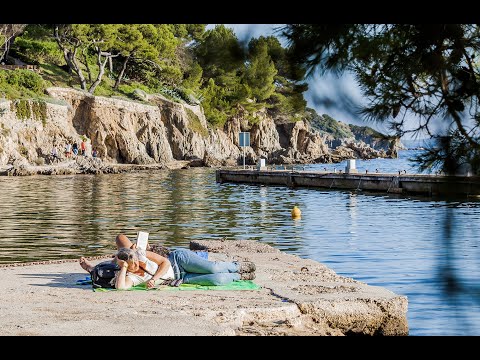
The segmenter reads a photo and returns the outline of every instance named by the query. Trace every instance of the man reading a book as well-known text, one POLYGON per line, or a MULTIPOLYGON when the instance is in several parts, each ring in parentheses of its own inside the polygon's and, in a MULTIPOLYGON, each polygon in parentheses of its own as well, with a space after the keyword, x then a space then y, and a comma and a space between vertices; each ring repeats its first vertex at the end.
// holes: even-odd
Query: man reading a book
MULTIPOLYGON (((121 234, 116 237, 116 243, 118 251, 114 260, 119 266, 121 270, 117 272, 115 283, 116 289, 125 289, 145 283, 149 289, 153 287, 160 281, 175 280, 175 287, 182 283, 204 285, 224 285, 239 280, 254 280, 256 266, 250 261, 238 262, 208 261, 189 249, 179 249, 172 251, 165 257, 150 251, 138 249, 125 235, 121 234)), ((81 267, 90 273, 93 267, 83 256, 80 260, 81 267)))

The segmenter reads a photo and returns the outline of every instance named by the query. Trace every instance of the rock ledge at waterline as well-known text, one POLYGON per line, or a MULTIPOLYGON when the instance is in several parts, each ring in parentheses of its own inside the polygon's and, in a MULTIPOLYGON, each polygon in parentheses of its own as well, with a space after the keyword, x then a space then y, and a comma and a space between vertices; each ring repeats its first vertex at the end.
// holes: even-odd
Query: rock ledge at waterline
POLYGON ((377 335, 408 335, 407 298, 380 287, 371 286, 339 275, 320 263, 284 253, 268 245, 249 240, 233 241, 210 240, 206 241, 192 241, 189 246, 193 249, 206 249, 211 252, 210 258, 214 260, 251 260, 257 264, 257 277, 255 282, 263 287, 259 291, 129 291, 93 292, 89 286, 75 286, 77 280, 84 279, 86 275, 75 260, 18 266, 0 265, 0 325, 3 335, 174 335, 350 335, 354 334, 377 335))

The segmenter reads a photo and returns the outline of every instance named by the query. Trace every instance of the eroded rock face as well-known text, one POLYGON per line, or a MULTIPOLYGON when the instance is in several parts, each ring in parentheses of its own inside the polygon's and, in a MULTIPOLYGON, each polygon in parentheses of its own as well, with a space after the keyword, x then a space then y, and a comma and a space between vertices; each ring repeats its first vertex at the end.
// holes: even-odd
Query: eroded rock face
POLYGON ((75 139, 80 139, 70 120, 68 122, 68 106, 49 103, 46 104, 45 118, 37 118, 33 116, 27 119, 18 119, 17 117, 15 104, 10 101, 2 101, 0 104, 0 165, 24 165, 35 164, 38 159, 42 159, 42 164, 50 154, 54 144, 56 144, 60 152, 64 147, 60 147, 62 139, 68 139, 71 135, 76 134, 75 139))
POLYGON ((395 147, 379 152, 364 144, 344 142, 333 151, 327 146, 333 141, 311 129, 307 121, 289 122, 280 119, 273 119, 263 110, 256 114, 261 120, 251 127, 242 109, 226 123, 224 129, 214 129, 207 122, 201 107, 175 103, 159 95, 146 95, 149 103, 94 96, 84 91, 62 88, 48 88, 48 94, 59 101, 46 104, 45 118, 38 119, 32 115, 30 119, 20 120, 11 101, 0 101, 0 166, 9 164, 38 165, 49 164, 52 148, 56 145, 60 158, 65 159, 64 152, 66 144, 75 142, 80 145, 83 136, 88 137, 87 156, 95 147, 99 158, 108 163, 142 164, 166 164, 176 161, 189 161, 191 166, 230 166, 243 164, 243 149, 238 146, 238 135, 240 131, 249 131, 251 135, 251 147, 245 148, 246 164, 255 164, 260 157, 267 159, 267 163, 284 164, 340 161, 347 158, 366 158, 396 156, 395 147))
POLYGON ((281 125, 286 129, 282 130, 284 134, 290 134, 288 151, 287 152, 287 157, 292 159, 292 163, 306 163, 315 162, 330 152, 325 142, 324 138, 317 133, 312 132, 307 122, 301 121, 296 121, 298 122, 281 125))
POLYGON ((162 119, 161 111, 158 107, 131 101, 122 100, 113 98, 95 97, 79 91, 73 91, 69 89, 50 88, 49 95, 62 99, 70 104, 68 116, 78 134, 84 135, 91 139, 91 146, 97 149, 99 157, 111 162, 138 164, 165 163, 173 160, 172 152, 166 134, 166 129, 162 119))

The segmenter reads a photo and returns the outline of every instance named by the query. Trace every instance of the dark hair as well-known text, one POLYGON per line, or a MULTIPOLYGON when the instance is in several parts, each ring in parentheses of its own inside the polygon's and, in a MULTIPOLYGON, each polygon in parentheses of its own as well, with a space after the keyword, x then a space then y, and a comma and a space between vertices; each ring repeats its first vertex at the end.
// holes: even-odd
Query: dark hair
POLYGON ((117 258, 124 261, 138 260, 138 256, 136 252, 134 250, 127 248, 120 248, 117 253, 117 258))

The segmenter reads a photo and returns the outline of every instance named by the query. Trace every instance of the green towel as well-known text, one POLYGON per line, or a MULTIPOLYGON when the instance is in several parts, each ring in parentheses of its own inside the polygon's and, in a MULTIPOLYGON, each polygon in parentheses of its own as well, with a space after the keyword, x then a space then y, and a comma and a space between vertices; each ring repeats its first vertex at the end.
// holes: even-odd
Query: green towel
MULTIPOLYGON (((178 287, 174 287, 166 285, 161 285, 151 289, 147 289, 146 283, 141 284, 133 287, 126 291, 139 291, 137 290, 146 291, 154 290, 167 291, 177 291, 200 290, 258 290, 262 287, 250 280, 239 280, 226 285, 212 286, 208 286, 192 284, 182 284, 178 287)), ((97 292, 113 291, 117 291, 117 289, 112 289, 98 288, 93 290, 97 292)), ((80 280, 76 282, 79 285, 84 285, 91 284, 91 280, 89 283, 85 280, 80 280)))

